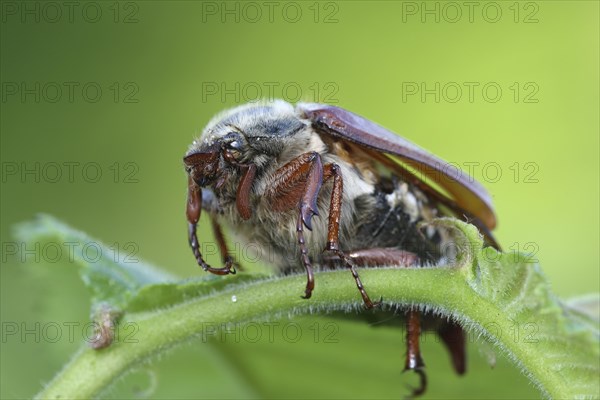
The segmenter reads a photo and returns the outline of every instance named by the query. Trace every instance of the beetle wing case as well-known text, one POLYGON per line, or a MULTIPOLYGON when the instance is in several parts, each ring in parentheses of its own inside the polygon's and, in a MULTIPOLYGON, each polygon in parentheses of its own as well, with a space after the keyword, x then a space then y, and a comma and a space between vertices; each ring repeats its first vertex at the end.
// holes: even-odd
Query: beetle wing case
POLYGON ((349 111, 335 106, 312 103, 300 103, 297 108, 305 117, 311 120, 316 127, 330 135, 359 144, 377 151, 397 156, 402 160, 438 184, 452 195, 451 201, 483 222, 489 230, 495 229, 496 221, 491 199, 484 187, 466 173, 451 175, 446 162, 407 140, 375 123, 349 111))

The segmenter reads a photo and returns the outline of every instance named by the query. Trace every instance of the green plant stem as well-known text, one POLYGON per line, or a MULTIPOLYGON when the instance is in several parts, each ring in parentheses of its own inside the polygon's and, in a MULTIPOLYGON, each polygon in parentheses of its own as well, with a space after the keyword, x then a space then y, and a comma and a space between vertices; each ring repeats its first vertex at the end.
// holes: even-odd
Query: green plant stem
MULTIPOLYGON (((134 322, 139 328, 134 338, 137 343, 130 343, 120 340, 104 350, 94 350, 88 347, 82 348, 55 378, 38 394, 36 398, 87 398, 98 396, 116 380, 142 363, 181 343, 198 337, 208 325, 243 322, 296 314, 362 307, 362 303, 348 271, 319 272, 316 277, 317 286, 312 298, 308 300, 301 299, 305 277, 294 276, 256 282, 231 288, 212 295, 198 298, 172 307, 151 312, 126 314, 120 324, 134 322)), ((485 300, 469 287, 462 271, 451 268, 432 268, 428 269, 377 269, 361 270, 361 276, 371 295, 382 296, 386 304, 417 304, 447 315, 453 315, 499 345, 513 360, 517 359, 546 395, 557 398, 571 397, 568 382, 564 382, 540 352, 545 346, 506 339, 514 322, 495 305, 485 300), (495 331, 486 331, 485 326, 493 326, 495 331), (496 337, 498 332, 504 332, 504 338, 496 337)))

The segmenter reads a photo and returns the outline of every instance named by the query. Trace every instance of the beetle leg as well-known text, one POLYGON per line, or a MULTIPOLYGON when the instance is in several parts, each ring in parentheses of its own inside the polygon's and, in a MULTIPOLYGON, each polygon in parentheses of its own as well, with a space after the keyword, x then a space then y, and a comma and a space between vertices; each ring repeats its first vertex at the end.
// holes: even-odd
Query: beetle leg
POLYGON ((420 353, 419 339, 421 331, 420 322, 420 312, 415 310, 409 310, 407 313, 406 330, 407 328, 407 351, 404 372, 409 371, 414 371, 420 377, 420 384, 418 388, 414 388, 412 392, 413 397, 419 396, 425 392, 427 385, 427 378, 424 369, 425 366, 420 353))
POLYGON ((324 165, 324 175, 325 181, 333 177, 333 187, 330 202, 328 228, 328 237, 326 247, 324 251, 330 251, 337 255, 351 272, 366 308, 370 309, 379 304, 379 302, 373 303, 365 290, 361 280, 353 262, 339 248, 339 221, 341 216, 341 212, 343 197, 343 181, 340 168, 337 164, 332 163, 324 165))
POLYGON ((461 375, 466 372, 466 339, 464 330, 455 321, 450 321, 443 324, 437 331, 438 334, 447 348, 450 354, 453 366, 457 374, 461 375))
POLYGON ((197 224, 201 215, 202 201, 202 190, 194 181, 190 176, 188 179, 188 195, 186 212, 188 223, 188 240, 198 264, 202 267, 203 270, 219 275, 235 274, 235 268, 233 268, 233 261, 226 262, 225 267, 219 268, 213 268, 205 262, 201 253, 199 242, 197 236, 197 224))
POLYGON ((322 185, 323 179, 323 168, 320 155, 316 152, 304 153, 278 169, 272 177, 272 186, 267 190, 265 194, 271 201, 271 205, 274 211, 284 211, 292 209, 295 205, 299 205, 304 225, 310 230, 312 230, 311 220, 314 215, 318 215, 317 204, 318 194, 322 185))
POLYGON ((353 250, 348 252, 348 257, 352 259, 356 265, 373 267, 382 266, 389 266, 408 267, 418 265, 419 258, 415 253, 395 248, 366 248, 368 249, 353 250))
POLYGON ((211 215, 211 222, 214 236, 216 240, 219 247, 219 252, 225 265, 233 265, 234 269, 238 269, 242 270, 241 266, 238 264, 232 256, 230 256, 229 251, 221 226, 215 217, 211 215))
MULTIPOLYGON (((394 248, 367 248, 348 252, 348 256, 358 265, 365 266, 411 266, 418 265, 419 261, 418 256, 414 253, 394 248)), ((447 321, 437 328, 437 333, 446 347, 450 354, 452 364, 457 374, 461 375, 465 373, 466 369, 466 340, 465 333, 461 326, 453 321, 447 321)), ((420 360, 419 349, 413 346, 417 339, 413 338, 408 343, 407 360, 406 369, 410 369, 408 361, 408 356, 412 359, 420 360)), ((420 370, 415 369, 421 378, 421 381, 426 385, 425 371, 421 368, 420 370)), ((412 325, 408 327, 407 332, 413 332, 417 329, 412 325)), ((413 314, 418 312, 412 311, 413 314)))
MULTIPOLYGON (((205 188, 202 191, 202 210, 209 212, 214 236, 219 246, 220 254, 224 263, 227 263, 230 257, 228 257, 229 253, 228 247, 220 224, 215 216, 217 214, 222 213, 218 203, 212 190, 205 188)), ((243 269, 233 258, 233 264, 236 269, 243 269)))
POLYGON ((314 287, 314 275, 308 254, 303 233, 303 225, 312 230, 311 220, 314 215, 318 215, 317 206, 317 199, 323 180, 323 169, 319 153, 312 153, 307 162, 311 163, 310 169, 307 177, 304 194, 301 198, 299 206, 300 211, 297 223, 298 242, 300 246, 302 261, 307 273, 307 283, 304 298, 306 299, 310 298, 314 287))
POLYGON ((304 236, 304 226, 310 230, 312 229, 311 220, 314 215, 318 215, 317 200, 323 181, 333 178, 333 186, 330 203, 328 229, 328 241, 325 251, 331 251, 337 255, 351 271, 367 309, 377 304, 371 301, 352 262, 339 248, 339 223, 343 198, 343 181, 339 166, 333 163, 323 166, 319 154, 315 152, 302 154, 279 169, 273 177, 274 184, 265 195, 272 200, 273 210, 282 211, 288 208, 294 201, 299 202, 300 213, 296 224, 296 228, 301 255, 301 259, 307 273, 307 282, 304 298, 309 298, 314 288, 314 276, 308 253, 304 236))
POLYGON ((247 220, 251 217, 250 200, 250 194, 255 178, 257 168, 255 164, 248 164, 246 165, 240 165, 243 171, 241 179, 237 189, 236 200, 236 204, 238 211, 240 215, 243 219, 247 220))
MULTIPOLYGON (((355 265, 363 267, 378 267, 382 266, 409 267, 418 264, 419 257, 414 253, 396 248, 365 248, 367 249, 352 250, 347 252, 347 257, 349 257, 355 265)), ((331 257, 325 256, 322 260, 332 265, 340 261, 338 256, 334 254, 331 257)))
POLYGON ((301 254, 301 260, 307 274, 307 281, 304 298, 310 298, 314 287, 314 275, 304 236, 304 226, 312 231, 312 216, 318 215, 317 204, 317 199, 323 180, 323 168, 320 155, 315 152, 309 152, 301 155, 278 169, 273 176, 273 184, 265 194, 266 198, 271 201, 271 205, 274 211, 285 211, 291 209, 296 205, 299 209, 298 219, 296 224, 297 238, 301 254))
MULTIPOLYGON (((404 371, 413 371, 419 376, 420 384, 418 388, 414 388, 411 394, 412 398, 418 396, 425 392, 427 385, 427 378, 424 369, 425 366, 420 353, 419 339, 421 331, 420 320, 420 312, 415 310, 409 310, 406 315, 407 349, 404 371)), ((352 251, 348 253, 348 257, 359 265, 370 266, 399 266, 407 267, 414 266, 419 264, 419 257, 414 253, 394 248, 370 248, 352 251)), ((456 370, 461 372, 461 366, 464 373, 464 341, 453 347, 450 347, 456 343, 449 344, 447 340, 453 340, 457 337, 465 338, 462 329, 457 325, 449 325, 450 329, 446 329, 446 324, 438 332, 450 350, 456 370), (462 348, 459 344, 463 343, 462 348)))
POLYGON ((310 298, 314 287, 314 274, 306 246, 305 240, 303 232, 303 226, 302 213, 299 213, 296 228, 297 233, 298 237, 298 243, 300 248, 301 254, 301 259, 306 271, 307 275, 307 281, 305 289, 305 294, 302 298, 306 299, 310 298))

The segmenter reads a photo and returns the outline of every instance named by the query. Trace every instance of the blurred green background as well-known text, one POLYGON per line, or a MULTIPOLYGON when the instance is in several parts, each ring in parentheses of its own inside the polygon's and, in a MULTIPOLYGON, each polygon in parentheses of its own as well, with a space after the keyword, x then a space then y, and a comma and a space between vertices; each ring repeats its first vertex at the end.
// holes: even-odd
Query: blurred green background
MULTIPOLYGON (((213 114, 227 107, 264 97, 333 103, 359 113, 399 133, 445 159, 472 170, 493 195, 499 221, 497 237, 507 250, 534 251, 554 290, 562 299, 599 290, 599 5, 593 1, 473 2, 472 8, 462 3, 370 1, 324 2, 222 2, 166 1, 46 3, 2 1, 0 76, 2 84, 0 128, 2 168, 1 213, 2 258, 1 275, 1 398, 31 397, 81 345, 81 328, 89 318, 89 296, 69 263, 49 263, 23 254, 9 255, 11 225, 45 211, 105 242, 122 248, 134 242, 137 255, 182 277, 201 276, 187 245, 184 212, 186 178, 180 161, 189 143, 213 114), (70 323, 76 326, 75 340, 66 334, 70 323), (60 325, 60 337, 47 330, 60 325)), ((404 353, 402 331, 391 327, 375 329, 360 321, 306 317, 295 319, 305 333, 299 342, 261 340, 256 343, 214 340, 209 343, 192 342, 120 381, 108 397, 203 398, 400 398, 410 377, 400 376, 404 353), (313 339, 311 328, 316 321, 322 329, 329 322, 336 324, 336 344, 313 339)), ((468 375, 456 378, 440 345, 430 336, 422 348, 430 377, 429 398, 539 398, 531 384, 500 354, 494 369, 488 365, 486 351, 470 345, 468 375)))

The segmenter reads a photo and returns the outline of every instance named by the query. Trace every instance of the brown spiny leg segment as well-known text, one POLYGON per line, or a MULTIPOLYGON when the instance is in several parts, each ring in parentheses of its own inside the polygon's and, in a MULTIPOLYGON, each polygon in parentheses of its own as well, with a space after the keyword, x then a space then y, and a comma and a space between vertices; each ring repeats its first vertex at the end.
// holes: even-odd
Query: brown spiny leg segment
POLYGON ((215 217, 210 216, 214 236, 216 240, 219 247, 219 251, 222 258, 223 263, 227 265, 233 265, 234 269, 238 269, 243 270, 240 265, 236 263, 235 259, 229 255, 229 251, 221 226, 215 217))
POLYGON ((302 215, 302 220, 308 229, 312 229, 311 222, 312 216, 318 215, 317 206, 317 197, 323 181, 323 169, 320 155, 316 151, 302 154, 289 162, 277 170, 272 177, 273 183, 266 193, 266 197, 270 199, 273 210, 279 212, 291 210, 295 207, 299 207, 302 215))
POLYGON ((312 266, 309 259, 304 236, 303 229, 303 224, 302 213, 299 213, 298 216, 296 227, 298 238, 298 243, 300 247, 301 255, 301 259, 306 271, 307 275, 307 281, 305 289, 305 294, 302 298, 306 299, 310 298, 314 287, 314 274, 312 266))
POLYGON ((257 169, 255 164, 250 163, 248 164, 240 164, 229 150, 225 150, 223 153, 223 158, 231 164, 236 166, 242 170, 242 176, 236 192, 236 206, 240 215, 243 219, 248 220, 251 216, 250 199, 250 195, 255 178, 257 169))
POLYGON ((414 371, 419 376, 420 384, 418 388, 413 388, 412 395, 414 397, 421 395, 425 392, 427 385, 427 378, 424 369, 425 365, 421 357, 419 340, 421 331, 420 320, 420 312, 415 310, 409 310, 407 313, 406 329, 407 327, 407 351, 404 371, 414 371))
POLYGON ((304 298, 310 298, 314 287, 314 275, 304 236, 304 227, 312 230, 311 220, 314 215, 318 215, 317 204, 318 196, 324 180, 333 179, 328 225, 328 242, 325 250, 330 251, 337 255, 351 271, 364 302, 367 308, 371 308, 375 305, 370 299, 351 260, 339 249, 339 226, 343 197, 343 181, 339 166, 333 163, 323 166, 320 155, 315 152, 310 152, 301 155, 277 170, 273 178, 275 183, 265 195, 272 201, 273 210, 278 211, 290 210, 294 203, 299 205, 299 211, 296 227, 301 255, 301 260, 307 273, 307 281, 304 298))
POLYGON ((189 243, 191 247, 198 264, 206 271, 219 275, 235 274, 235 270, 233 267, 233 261, 227 262, 224 268, 213 268, 205 262, 200 251, 200 247, 197 235, 197 224, 200 218, 202 202, 202 192, 200 187, 194 181, 190 175, 188 178, 188 194, 186 212, 188 223, 188 235, 189 243))
POLYGON ((307 281, 304 298, 310 298, 314 287, 314 275, 304 236, 304 225, 310 230, 312 229, 311 220, 314 215, 318 215, 317 206, 317 199, 323 180, 323 168, 320 155, 314 151, 300 155, 277 170, 273 177, 274 183, 265 195, 270 201, 274 211, 280 212, 290 210, 297 206, 299 210, 296 226, 297 236, 301 254, 301 260, 307 274, 307 281))
POLYGON ((243 174, 238 187, 236 197, 236 204, 238 211, 240 215, 243 219, 247 220, 251 217, 250 198, 250 193, 255 179, 256 173, 256 164, 249 164, 247 165, 240 165, 243 171, 243 174))
MULTIPOLYGON (((315 152, 307 154, 306 160, 306 164, 310 165, 304 186, 304 192, 300 199, 299 206, 299 214, 296 227, 301 254, 301 259, 307 273, 307 281, 304 298, 306 299, 310 298, 314 287, 314 274, 307 250, 303 232, 303 227, 305 226, 312 231, 312 216, 318 215, 317 204, 318 195, 323 182, 323 168, 320 155, 315 152)), ((301 169, 296 170, 301 174, 301 169)))
MULTIPOLYGON (((412 389, 411 397, 415 397, 424 393, 427 386, 427 378, 424 369, 424 364, 420 352, 419 339, 421 331, 420 320, 420 312, 415 310, 409 310, 406 315, 407 347, 405 366, 404 371, 412 370, 419 376, 420 384, 418 388, 412 389)), ((394 248, 368 248, 349 252, 348 257, 359 265, 370 266, 378 266, 385 265, 389 266, 408 267, 419 265, 419 257, 414 253, 394 248)), ((460 371, 460 365, 464 366, 464 346, 462 347, 463 352, 459 354, 451 350, 455 367, 460 371)), ((462 334, 460 327, 456 326, 460 331, 451 330, 447 334, 452 336, 462 334)), ((445 342, 444 331, 440 330, 439 332, 445 342)))
POLYGON ((325 251, 329 251, 337 255, 340 259, 351 272, 365 305, 369 309, 381 303, 379 302, 373 303, 366 292, 353 263, 350 258, 345 255, 339 248, 339 223, 341 215, 341 211, 343 198, 343 181, 340 169, 338 165, 333 163, 325 165, 324 170, 324 176, 326 181, 333 177, 333 187, 330 202, 328 228, 328 237, 325 251))
MULTIPOLYGON (((418 264, 419 257, 415 253, 395 248, 368 248, 364 249, 352 250, 347 253, 347 257, 349 257, 355 265, 363 267, 378 267, 382 266, 409 267, 418 264)), ((334 254, 330 257, 324 255, 324 261, 334 265, 335 261, 339 262, 339 257, 334 254)))
POLYGON ((449 321, 438 328, 437 332, 450 353, 453 366, 457 374, 461 375, 466 372, 466 338, 465 333, 461 326, 453 321, 449 321))

